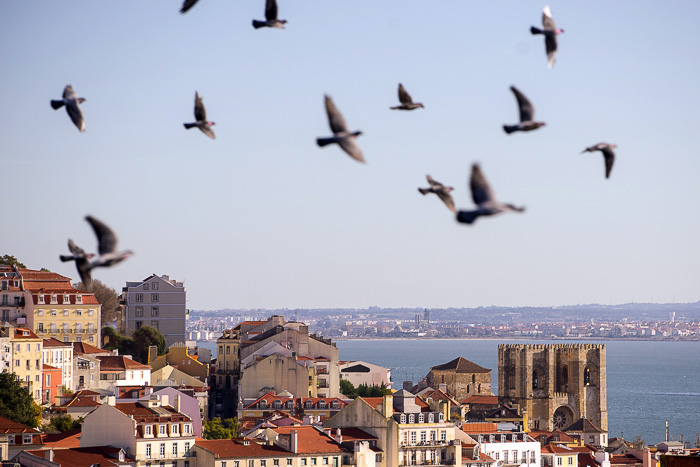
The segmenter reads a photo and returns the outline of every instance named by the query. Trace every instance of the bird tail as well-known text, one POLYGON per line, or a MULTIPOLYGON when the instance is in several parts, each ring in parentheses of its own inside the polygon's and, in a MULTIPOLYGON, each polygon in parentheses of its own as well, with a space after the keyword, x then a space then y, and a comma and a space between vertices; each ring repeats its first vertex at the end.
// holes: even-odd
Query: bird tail
POLYGON ((518 130, 518 126, 516 125, 503 125, 503 128, 506 133, 510 134, 518 130))
POLYGON ((461 223, 472 224, 479 216, 478 211, 465 211, 460 210, 457 213, 456 220, 461 223))
POLYGON ((197 125, 196 123, 185 123, 183 124, 186 129, 190 129, 198 126, 197 125))
POLYGON ((418 190, 421 194, 425 195, 429 193, 430 193, 430 189, 418 188, 418 190))
POLYGON ((316 142, 318 146, 323 147, 330 144, 337 142, 337 138, 317 138, 316 142))
POLYGON ((253 27, 256 29, 263 27, 264 27, 268 24, 266 22, 255 20, 253 20, 252 23, 253 27))
POLYGON ((60 259, 62 262, 66 262, 71 261, 75 259, 75 256, 72 256, 60 255, 60 259))
POLYGON ((55 110, 56 110, 64 106, 64 102, 59 100, 51 100, 51 107, 55 110))
POLYGON ((532 26, 530 29, 531 34, 535 35, 538 34, 544 34, 544 31, 536 27, 532 26))

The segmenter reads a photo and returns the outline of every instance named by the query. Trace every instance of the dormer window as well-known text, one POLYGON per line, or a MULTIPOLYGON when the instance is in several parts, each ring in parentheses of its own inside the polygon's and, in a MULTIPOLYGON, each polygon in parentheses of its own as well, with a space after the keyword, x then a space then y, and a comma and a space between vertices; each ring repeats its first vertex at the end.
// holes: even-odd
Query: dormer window
POLYGON ((267 402, 264 400, 260 400, 258 406, 260 408, 266 408, 267 406, 267 402))
POLYGON ((84 303, 82 301, 82 295, 76 295, 76 304, 80 304, 84 303))
POLYGON ((432 413, 430 413, 428 417, 428 422, 430 423, 434 423, 434 414, 432 413))
POLYGON ((503 433, 500 437, 500 441, 502 442, 506 442, 506 435, 503 435, 503 433))
POLYGON ((307 400, 305 403, 305 408, 311 409, 313 406, 313 402, 311 400, 307 400))
POLYGON ((66 304, 70 303, 70 295, 66 294, 64 294, 63 299, 63 303, 66 304))
POLYGON ((23 435, 23 444, 32 444, 32 435, 23 435))
POLYGON ((289 409, 293 408, 294 403, 292 402, 294 401, 290 400, 286 402, 286 407, 289 409))
POLYGON ((512 434, 511 439, 512 442, 517 442, 517 434, 512 434))
POLYGON ((161 435, 165 435, 166 433, 166 425, 162 424, 163 425, 159 425, 159 434, 161 435))
POLYGON ((37 298, 38 303, 40 304, 44 304, 45 302, 45 300, 44 295, 38 295, 37 298))
POLYGON ((57 296, 56 294, 52 294, 51 297, 51 304, 57 304, 57 296))
POLYGON ((184 430, 185 434, 190 434, 191 432, 191 426, 189 424, 185 424, 184 426, 184 430))
POLYGON ((318 406, 320 409, 324 409, 326 408, 326 404, 325 400, 320 400, 318 404, 318 406))
POLYGON ((439 413, 438 417, 439 421, 440 422, 444 422, 444 415, 443 413, 439 413))
POLYGON ((152 433, 152 426, 150 425, 146 425, 145 428, 145 434, 147 435, 151 435, 152 433))
POLYGON ((408 418, 408 423, 415 423, 415 418, 413 414, 410 414, 408 418))
POLYGON ((337 409, 339 408, 339 404, 337 400, 333 400, 332 402, 331 400, 331 408, 333 409, 337 409))
POLYGON ((406 422, 406 418, 407 418, 405 414, 401 414, 400 417, 400 422, 401 424, 405 424, 406 422))
POLYGON ((424 414, 422 413, 421 412, 418 416, 418 423, 424 423, 424 414))
POLYGON ((19 287, 19 282, 20 281, 16 280, 14 282, 14 287, 19 287))
POLYGON ((273 403, 273 408, 277 409, 281 408, 281 401, 277 400, 276 399, 273 403))
POLYGON ((179 425, 175 424, 171 425, 171 433, 174 434, 178 434, 179 432, 179 425))

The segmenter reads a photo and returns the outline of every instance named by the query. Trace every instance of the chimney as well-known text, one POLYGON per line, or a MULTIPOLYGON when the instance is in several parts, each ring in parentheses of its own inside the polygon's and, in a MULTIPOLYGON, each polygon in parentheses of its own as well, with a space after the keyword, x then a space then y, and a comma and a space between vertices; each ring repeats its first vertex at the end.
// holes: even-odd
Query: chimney
POLYGON ((439 390, 440 390, 445 393, 447 393, 447 384, 445 383, 440 383, 439 386, 439 390))
POLYGON ((290 433, 290 450, 293 454, 298 452, 297 448, 298 434, 297 430, 291 430, 290 433))
POLYGON ((54 460, 54 452, 52 448, 50 448, 48 454, 48 458, 49 462, 53 462, 54 460))
POLYGON ((148 364, 149 364, 156 360, 158 356, 158 350, 157 346, 149 346, 148 353, 148 364))
POLYGON ((334 439, 338 444, 342 444, 342 438, 341 429, 339 428, 337 428, 335 434, 334 439))
POLYGON ((393 413, 393 396, 391 395, 384 395, 383 397, 382 410, 382 414, 384 418, 388 418, 392 417, 393 413))
POLYGON ((600 450, 595 452, 594 457, 596 461, 600 464, 600 467, 610 467, 609 453, 603 450, 600 450))

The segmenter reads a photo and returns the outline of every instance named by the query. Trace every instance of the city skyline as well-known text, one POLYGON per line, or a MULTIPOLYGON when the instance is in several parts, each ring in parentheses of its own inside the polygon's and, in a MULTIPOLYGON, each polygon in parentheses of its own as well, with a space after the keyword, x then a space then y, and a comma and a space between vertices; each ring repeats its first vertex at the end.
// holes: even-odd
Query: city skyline
POLYGON ((86 250, 96 251, 96 239, 83 217, 91 213, 120 235, 120 247, 136 254, 114 268, 94 270, 94 276, 119 291, 128 282, 164 273, 186 285, 189 309, 261 308, 549 306, 582 303, 697 302, 700 220, 696 215, 700 143, 692 131, 700 98, 694 78, 699 72, 700 37, 694 32, 700 5, 686 0, 662 9, 652 2, 572 4, 549 3, 558 26, 564 29, 554 70, 548 70, 541 36, 531 36, 529 26, 539 26, 544 2, 527 1, 512 5, 488 4, 360 1, 350 4, 279 2, 280 17, 288 20, 285 30, 254 30, 249 21, 261 18, 265 2, 232 3, 208 0, 180 16, 178 2, 153 2, 119 10, 91 2, 0 5, 2 80, 0 100, 9 111, 0 115, 2 164, 14 202, 6 200, 2 254, 12 254, 32 269, 46 268, 79 281, 73 264, 59 262, 69 237, 86 250), (472 208, 466 180, 472 163, 478 161, 500 199, 528 207, 526 213, 479 219, 473 226, 459 226, 440 200, 418 194, 427 174, 453 187, 457 208, 472 208), (352 128, 365 132, 358 140, 368 164, 357 164, 337 147, 317 148, 314 138, 329 135, 322 95, 329 94, 352 128), (511 84, 526 94, 547 126, 530 133, 506 135, 500 126, 518 119, 511 84), (68 83, 84 98, 85 133, 79 133, 64 111, 49 107, 68 83), (191 120, 194 91, 203 97, 209 119, 216 122, 216 141, 181 126, 191 120), (601 140, 619 145, 611 178, 606 181, 600 153, 578 153, 601 140), (399 81, 424 108, 410 112, 392 111, 399 81))

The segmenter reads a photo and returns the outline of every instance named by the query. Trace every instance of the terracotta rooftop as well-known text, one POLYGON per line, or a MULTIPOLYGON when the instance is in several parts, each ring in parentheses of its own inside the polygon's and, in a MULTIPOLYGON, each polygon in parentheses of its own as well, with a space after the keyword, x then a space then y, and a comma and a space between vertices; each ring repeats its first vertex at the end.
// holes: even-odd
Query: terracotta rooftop
POLYGON ((109 351, 104 349, 99 348, 84 342, 73 342, 74 355, 90 354, 103 353, 109 353, 109 351))
POLYGON ((42 370, 45 371, 59 371, 62 369, 60 368, 54 367, 47 364, 42 364, 42 370))
POLYGON ((97 357, 100 361, 100 371, 113 371, 136 370, 152 370, 150 366, 142 364, 124 356, 99 356, 97 357))
POLYGON ((490 373, 491 370, 482 367, 462 357, 459 357, 447 363, 433 367, 431 367, 431 370, 453 370, 459 373, 490 373))
MULTIPOLYGON (((108 466, 116 466, 120 464, 118 457, 120 449, 109 446, 99 446, 101 447, 58 449, 53 450, 54 457, 53 462, 63 467, 89 467, 93 465, 108 466)), ((48 459, 49 454, 49 450, 32 450, 27 452, 30 454, 43 459, 48 459)))
POLYGON ((54 272, 48 271, 41 271, 22 268, 19 268, 19 271, 22 277, 26 281, 54 281, 63 282, 68 281, 70 284, 71 278, 64 276, 54 272))
POLYGON ((567 428, 563 430, 567 432, 576 431, 586 433, 606 433, 586 418, 580 418, 567 428))
POLYGON ((46 448, 52 448, 56 449, 63 448, 79 448, 79 437, 81 433, 80 429, 75 430, 71 430, 61 433, 46 433, 41 435, 41 438, 46 448))
POLYGON ((469 434, 492 433, 497 433, 497 423, 463 423, 461 428, 464 432, 469 434))
POLYGON ((28 427, 22 424, 9 419, 5 417, 0 416, 0 433, 4 434, 17 433, 40 433, 39 431, 33 428, 28 427))
POLYGON ((272 430, 280 434, 289 434, 292 430, 296 430, 297 434, 297 453, 306 454, 339 454, 343 452, 343 448, 331 438, 318 430, 314 426, 304 425, 306 426, 283 427, 279 427, 272 430))
POLYGON ((233 439, 205 440, 197 439, 195 443, 198 446, 214 454, 216 458, 226 459, 233 458, 244 458, 259 457, 282 456, 289 454, 289 451, 275 445, 269 445, 258 440, 252 439, 237 438, 233 439))
POLYGON ((36 339, 40 338, 30 329, 26 328, 21 328, 17 327, 19 328, 14 328, 14 335, 13 340, 22 339, 36 339))
POLYGON ((578 452, 570 448, 559 445, 549 444, 541 447, 541 454, 549 454, 570 455, 578 455, 578 452))
POLYGON ((548 431, 532 430, 528 433, 533 439, 539 440, 540 437, 545 436, 547 443, 554 442, 569 443, 573 443, 576 441, 574 438, 560 430, 555 430, 551 432, 548 431))
POLYGON ((498 400, 498 396, 492 395, 474 395, 460 402, 463 404, 475 404, 494 405, 498 405, 499 401, 498 400))
POLYGON ((72 345, 71 343, 63 342, 53 337, 48 339, 43 339, 43 346, 44 348, 51 347, 71 347, 72 345))
MULTIPOLYGON (((342 437, 343 442, 352 441, 356 441, 377 440, 378 438, 370 434, 359 428, 353 427, 349 427, 345 428, 340 428, 340 433, 342 437)), ((334 436, 336 432, 335 428, 331 429, 327 429, 326 432, 332 436, 334 436)))

